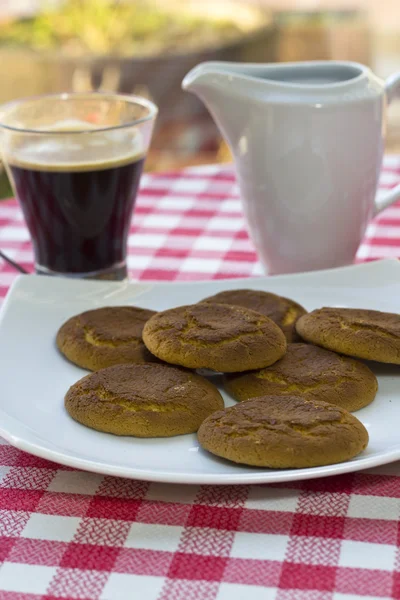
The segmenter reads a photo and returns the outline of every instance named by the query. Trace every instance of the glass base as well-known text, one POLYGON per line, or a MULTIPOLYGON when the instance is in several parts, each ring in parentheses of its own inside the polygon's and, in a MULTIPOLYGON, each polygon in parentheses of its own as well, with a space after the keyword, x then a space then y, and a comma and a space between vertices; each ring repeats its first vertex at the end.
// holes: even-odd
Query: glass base
POLYGON ((75 279, 88 279, 101 280, 122 281, 126 279, 128 275, 127 271, 126 262, 124 261, 106 269, 87 273, 79 273, 57 272, 50 269, 39 264, 35 263, 35 272, 40 275, 57 276, 75 279))

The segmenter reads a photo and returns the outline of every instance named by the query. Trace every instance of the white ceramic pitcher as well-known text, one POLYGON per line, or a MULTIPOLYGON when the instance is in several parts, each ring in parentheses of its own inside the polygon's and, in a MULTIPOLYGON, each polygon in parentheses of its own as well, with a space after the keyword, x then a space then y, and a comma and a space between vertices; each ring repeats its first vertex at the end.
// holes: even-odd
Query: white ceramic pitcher
POLYGON ((400 185, 377 199, 376 193, 384 146, 386 109, 391 99, 400 94, 400 72, 384 83, 363 65, 350 62, 318 62, 259 64, 212 62, 200 64, 185 77, 182 88, 195 93, 203 100, 230 146, 234 156, 241 195, 251 237, 267 272, 271 274, 305 271, 333 267, 351 263, 372 216, 400 198, 400 185))

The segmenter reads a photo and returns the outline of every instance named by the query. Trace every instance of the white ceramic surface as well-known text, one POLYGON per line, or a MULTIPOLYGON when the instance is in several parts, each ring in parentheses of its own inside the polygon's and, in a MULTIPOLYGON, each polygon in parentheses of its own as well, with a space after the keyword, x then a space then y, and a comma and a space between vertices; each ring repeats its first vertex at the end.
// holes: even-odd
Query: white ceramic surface
POLYGON ((372 214, 383 209, 400 197, 400 186, 375 199, 383 152, 387 103, 400 93, 400 72, 384 83, 365 66, 349 62, 320 61, 303 63, 256 64, 213 62, 203 63, 191 71, 183 81, 183 88, 196 94, 204 101, 229 144, 234 156, 244 209, 252 238, 267 272, 273 274, 308 271, 344 265, 352 262, 372 214))
MULTIPOLYGON (((197 301, 220 290, 246 287, 273 291, 294 298, 310 310, 325 305, 358 307, 400 312, 400 262, 389 260, 322 272, 267 278, 189 283, 121 283, 72 280, 34 276, 20 276, 12 287, 0 314, 0 434, 12 444, 30 453, 67 465, 101 473, 154 481, 206 484, 230 484, 287 481, 338 474, 380 465, 400 459, 400 367, 377 365, 372 366, 379 379, 379 390, 376 400, 369 406, 356 413, 369 431, 370 443, 366 451, 354 460, 341 464, 311 469, 289 470, 268 470, 238 466, 216 458, 198 448, 195 434, 166 439, 145 439, 125 438, 93 431, 73 421, 63 407, 63 397, 68 387, 87 372, 67 362, 57 351, 55 345, 55 334, 59 326, 69 317, 83 310, 106 305, 132 304, 157 310, 197 301)), ((235 403, 225 397, 227 406, 235 403)))

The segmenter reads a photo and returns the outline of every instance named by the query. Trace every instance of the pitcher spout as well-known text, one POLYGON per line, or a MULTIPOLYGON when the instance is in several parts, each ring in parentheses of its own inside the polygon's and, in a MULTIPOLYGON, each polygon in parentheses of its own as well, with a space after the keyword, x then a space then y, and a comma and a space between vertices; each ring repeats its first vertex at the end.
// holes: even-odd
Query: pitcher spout
POLYGON ((241 77, 240 70, 244 65, 229 63, 207 62, 197 66, 186 75, 182 83, 182 88, 198 96, 206 106, 220 129, 222 134, 231 147, 235 147, 236 134, 241 116, 245 110, 245 104, 248 95, 243 96, 243 88, 240 84, 241 77))
POLYGON ((218 62, 205 62, 194 67, 185 77, 182 82, 182 88, 187 91, 194 93, 197 95, 206 95, 208 90, 212 90, 218 83, 220 78, 225 78, 226 72, 226 67, 223 63, 220 67, 218 62))

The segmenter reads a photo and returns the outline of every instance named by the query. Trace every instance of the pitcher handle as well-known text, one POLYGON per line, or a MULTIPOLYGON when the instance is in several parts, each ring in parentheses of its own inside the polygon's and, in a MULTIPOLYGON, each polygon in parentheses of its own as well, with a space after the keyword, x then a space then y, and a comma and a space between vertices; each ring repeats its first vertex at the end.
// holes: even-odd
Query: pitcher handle
MULTIPOLYGON (((375 200, 375 214, 377 214, 395 202, 400 199, 400 183, 392 189, 378 199, 377 197, 375 200)), ((396 73, 388 78, 385 84, 385 88, 388 105, 396 97, 400 97, 400 73, 396 73)))

